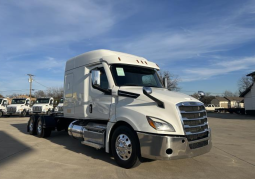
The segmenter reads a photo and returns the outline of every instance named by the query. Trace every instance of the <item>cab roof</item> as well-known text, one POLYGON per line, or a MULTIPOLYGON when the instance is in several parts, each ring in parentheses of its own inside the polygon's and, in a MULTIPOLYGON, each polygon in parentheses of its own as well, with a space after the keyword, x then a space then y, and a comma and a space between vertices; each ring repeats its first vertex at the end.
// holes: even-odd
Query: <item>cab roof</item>
POLYGON ((158 65, 153 62, 151 62, 146 59, 142 57, 137 56, 125 53, 107 50, 102 49, 100 50, 96 50, 84 53, 68 60, 66 63, 66 67, 65 71, 66 71, 83 66, 89 66, 98 64, 102 62, 102 61, 106 61, 109 64, 126 64, 133 65, 150 68, 159 69, 158 65))

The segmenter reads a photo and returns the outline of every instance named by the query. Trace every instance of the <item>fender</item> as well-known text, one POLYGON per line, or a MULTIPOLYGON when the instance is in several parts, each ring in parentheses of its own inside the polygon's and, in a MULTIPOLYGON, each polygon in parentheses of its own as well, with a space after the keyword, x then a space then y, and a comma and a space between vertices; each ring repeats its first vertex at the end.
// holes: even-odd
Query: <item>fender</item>
POLYGON ((39 119, 40 118, 41 119, 43 128, 55 128, 57 125, 57 123, 54 117, 52 116, 45 116, 43 115, 38 118, 39 119))
POLYGON ((127 124, 132 127, 135 132, 137 130, 135 126, 132 122, 132 121, 126 118, 120 117, 122 118, 117 118, 116 121, 117 121, 116 123, 114 119, 114 121, 110 121, 107 123, 107 127, 105 141, 105 152, 108 153, 110 152, 110 144, 109 146, 110 141, 110 137, 112 133, 112 129, 115 128, 116 125, 122 122, 127 124))

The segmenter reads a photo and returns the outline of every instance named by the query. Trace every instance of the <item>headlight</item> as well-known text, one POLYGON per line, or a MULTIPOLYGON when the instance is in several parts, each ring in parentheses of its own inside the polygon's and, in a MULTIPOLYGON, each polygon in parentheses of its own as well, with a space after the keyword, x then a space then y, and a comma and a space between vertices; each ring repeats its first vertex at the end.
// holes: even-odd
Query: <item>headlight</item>
POLYGON ((56 107, 55 106, 54 111, 58 111, 58 107, 56 107))
POLYGON ((164 120, 153 117, 151 117, 147 116, 147 119, 150 126, 159 131, 162 131, 175 132, 175 130, 173 126, 165 121, 164 120))

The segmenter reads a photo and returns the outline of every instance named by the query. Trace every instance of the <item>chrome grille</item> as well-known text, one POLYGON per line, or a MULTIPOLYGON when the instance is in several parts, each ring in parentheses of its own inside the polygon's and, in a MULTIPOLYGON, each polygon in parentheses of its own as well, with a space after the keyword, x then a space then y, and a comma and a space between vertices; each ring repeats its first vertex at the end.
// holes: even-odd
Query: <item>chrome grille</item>
POLYGON ((63 107, 58 107, 58 111, 63 111, 63 107))
POLYGON ((204 105, 202 103, 194 102, 184 102, 177 104, 178 107, 180 112, 183 123, 184 130, 188 141, 193 143, 191 145, 190 143, 190 148, 193 149, 200 147, 202 147, 208 144, 208 140, 200 142, 194 143, 197 140, 203 140, 203 139, 208 137, 209 136, 209 132, 208 125, 207 117, 204 105))
POLYGON ((208 145, 208 140, 204 140, 206 141, 203 141, 195 143, 189 144, 190 149, 194 149, 202 147, 208 145))
POLYGON ((42 112, 42 107, 36 106, 34 107, 33 108, 33 112, 42 112))
POLYGON ((16 107, 8 107, 7 110, 7 112, 11 113, 12 112, 16 112, 16 107))

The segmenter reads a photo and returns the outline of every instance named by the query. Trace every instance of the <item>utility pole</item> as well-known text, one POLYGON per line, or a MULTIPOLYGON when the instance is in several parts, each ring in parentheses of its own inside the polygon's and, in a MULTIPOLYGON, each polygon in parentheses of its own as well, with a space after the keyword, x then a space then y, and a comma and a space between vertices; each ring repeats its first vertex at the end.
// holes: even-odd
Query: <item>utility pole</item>
POLYGON ((31 101, 31 96, 32 86, 33 76, 35 75, 30 74, 26 74, 29 76, 29 80, 28 80, 30 84, 30 99, 31 101))

